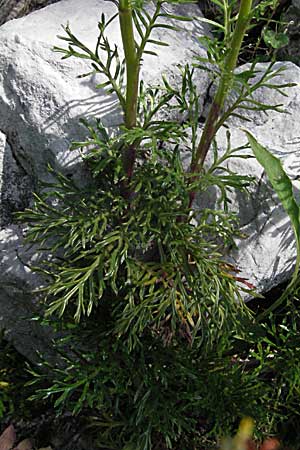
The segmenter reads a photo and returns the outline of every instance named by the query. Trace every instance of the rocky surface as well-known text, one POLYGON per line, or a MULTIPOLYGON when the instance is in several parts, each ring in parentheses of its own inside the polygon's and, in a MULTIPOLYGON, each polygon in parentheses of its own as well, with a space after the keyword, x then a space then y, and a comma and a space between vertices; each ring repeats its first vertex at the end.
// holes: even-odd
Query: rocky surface
POLYGON ((41 286, 41 280, 39 276, 31 271, 29 266, 35 264, 37 256, 35 252, 24 247, 23 241, 24 235, 24 231, 22 227, 17 225, 11 225, 0 230, 0 271, 1 275, 0 286, 0 330, 5 330, 5 337, 12 342, 18 351, 33 361, 39 361, 37 351, 54 361, 55 357, 51 344, 52 332, 46 327, 42 327, 34 320, 30 320, 38 315, 39 308, 38 303, 39 296, 33 293, 33 290, 41 286))
POLYGON ((13 212, 22 209, 27 206, 31 197, 31 192, 33 188, 32 180, 15 158, 6 136, 0 132, 0 194, 0 227, 9 224, 13 221, 13 212))
POLYGON ((18 18, 23 16, 33 11, 41 8, 56 2, 60 0, 0 0, 0 25, 1 25, 10 20, 18 18))
MULTIPOLYGON (((30 291, 42 281, 28 269, 35 255, 23 248, 23 227, 12 223, 12 213, 27 205, 30 200, 32 190, 40 179, 47 179, 48 173, 46 168, 48 163, 79 182, 84 182, 86 175, 82 168, 80 154, 68 151, 70 141, 84 138, 87 132, 79 123, 79 118, 93 119, 99 116, 107 126, 114 126, 120 122, 120 112, 116 107, 116 98, 94 87, 100 80, 93 78, 75 78, 79 74, 88 72, 91 68, 85 61, 77 59, 61 60, 61 55, 51 51, 54 45, 65 45, 55 36, 63 33, 61 25, 69 21, 72 32, 93 49, 97 38, 97 20, 103 12, 110 16, 116 12, 113 2, 94 0, 63 0, 57 3, 35 12, 25 17, 7 22, 0 29, 0 135, 2 174, 1 198, 0 265, 0 329, 4 329, 19 351, 31 359, 35 359, 35 353, 38 348, 46 357, 49 353, 49 336, 47 331, 28 319, 36 312, 35 297, 30 291)), ((184 28, 179 34, 166 29, 155 37, 171 43, 170 47, 158 47, 159 59, 149 55, 144 57, 143 76, 148 81, 157 82, 162 72, 167 73, 173 84, 179 82, 179 72, 176 68, 176 64, 190 62, 194 52, 205 54, 194 36, 203 33, 204 27, 197 21, 183 23, 184 28)), ((202 16, 197 4, 184 7, 178 5, 175 12, 189 15, 202 16)), ((110 27, 109 39, 120 44, 118 24, 116 20, 110 27)), ((204 96, 209 82, 208 75, 202 77, 200 87, 204 96)))
MULTIPOLYGON (((248 159, 232 158, 227 165, 231 170, 239 174, 255 176, 256 182, 249 192, 249 198, 234 190, 230 196, 231 202, 230 209, 238 214, 243 239, 235 239, 236 249, 232 250, 229 256, 230 261, 241 271, 240 276, 245 278, 254 285, 258 292, 265 292, 289 279, 293 271, 296 257, 296 249, 293 231, 288 217, 268 181, 263 169, 254 158, 248 159)), ((277 62, 272 70, 285 69, 274 79, 277 84, 296 83, 296 86, 283 89, 285 96, 274 90, 264 87, 255 92, 254 97, 256 101, 273 105, 280 105, 284 113, 279 113, 274 111, 262 112, 241 110, 240 113, 247 116, 249 123, 233 117, 227 123, 227 127, 222 127, 217 134, 217 143, 220 154, 225 151, 227 144, 226 134, 229 126, 232 148, 236 148, 248 143, 243 129, 248 130, 255 136, 259 143, 265 146, 276 156, 280 159, 286 171, 293 183, 295 196, 300 201, 300 183, 299 179, 300 167, 300 68, 291 62, 277 62)), ((198 196, 194 204, 195 208, 212 207, 216 204, 217 190, 212 188, 206 194, 205 198, 198 196)), ((256 66, 258 73, 253 82, 257 81, 268 67, 269 63, 261 63, 256 66)), ((208 92, 208 104, 210 103, 215 91, 215 85, 208 92)), ((249 148, 238 153, 253 155, 249 148)), ((206 162, 208 166, 212 158, 209 153, 206 162)), ((244 70, 248 66, 244 66, 238 70, 244 70)))
MULTIPOLYGON (((231 162, 232 169, 239 173, 255 175, 257 182, 248 200, 238 194, 232 199, 238 211, 242 226, 241 230, 247 239, 236 240, 237 248, 231 255, 235 263, 245 277, 256 286, 258 291, 264 292, 281 283, 288 280, 294 268, 296 253, 294 237, 289 219, 270 185, 262 168, 254 159, 236 159, 231 162)), ((230 121, 231 142, 233 147, 237 147, 247 142, 241 127, 250 131, 262 145, 266 146, 272 153, 280 159, 286 171, 293 182, 295 196, 300 202, 300 183, 299 179, 300 167, 300 68, 290 62, 276 63, 275 68, 283 66, 287 69, 275 78, 276 83, 298 83, 295 87, 288 88, 284 90, 287 96, 283 96, 279 93, 273 90, 262 88, 258 91, 255 97, 258 101, 273 104, 281 104, 286 113, 268 112, 269 114, 253 112, 247 114, 251 122, 239 122, 235 119, 230 121)), ((220 149, 225 147, 225 128, 218 134, 218 141, 220 149)), ((267 64, 260 64, 260 70, 264 71, 267 64)), ((245 152, 251 154, 251 149, 245 152)))
MULTIPOLYGON (((241 271, 240 276, 246 279, 253 284, 258 292, 265 292, 289 279, 293 271, 296 258, 296 249, 293 231, 288 217, 267 179, 263 169, 253 156, 250 148, 239 152, 240 154, 251 155, 250 159, 232 158, 225 164, 235 173, 254 176, 256 180, 255 184, 250 188, 248 196, 234 190, 229 196, 231 203, 228 208, 238 214, 242 239, 235 238, 236 248, 232 250, 228 256, 229 260, 241 271)), ((296 86, 283 89, 285 96, 274 90, 264 87, 256 91, 253 97, 256 101, 273 105, 281 105, 282 113, 273 111, 263 112, 239 110, 239 112, 251 120, 247 122, 232 117, 219 131, 216 139, 220 156, 227 148, 227 132, 230 131, 232 149, 247 144, 247 138, 242 129, 248 130, 255 136, 259 143, 265 146, 276 156, 280 159, 286 171, 293 183, 295 196, 300 201, 300 183, 299 179, 300 167, 300 68, 291 62, 279 62, 274 65, 273 70, 285 68, 275 79, 277 84, 296 83, 296 86)), ((207 207, 213 208, 219 195, 217 189, 212 187, 204 194, 196 196, 194 208, 198 210, 207 207)), ((205 117, 216 89, 213 84, 207 94, 207 102, 204 106, 205 117)), ((270 63, 261 63, 256 66, 258 73, 253 82, 257 81, 268 67, 270 63)), ((212 161, 212 154, 208 153, 206 160, 207 167, 212 161)), ((183 164, 188 167, 191 155, 187 154, 183 164)), ((244 70, 248 66, 243 66, 238 70, 244 70)), ((200 135, 202 127, 198 130, 200 135)))
MULTIPOLYGON (((48 163, 57 168, 69 171, 69 175, 75 175, 79 154, 66 152, 71 140, 83 138, 86 130, 78 124, 79 118, 93 119, 99 116, 106 126, 114 126, 120 122, 120 113, 116 107, 116 98, 94 87, 101 79, 90 78, 78 79, 77 75, 87 72, 91 68, 85 61, 78 59, 70 59, 62 62, 60 55, 52 51, 53 45, 64 45, 55 35, 63 34, 60 25, 68 19, 72 32, 90 47, 94 49, 97 33, 97 18, 102 11, 109 16, 115 13, 115 6, 110 2, 103 2, 100 12, 98 0, 90 0, 83 8, 80 0, 64 0, 56 4, 17 20, 6 23, 0 30, 0 64, 2 76, 0 87, 0 130, 7 136, 19 163, 33 179, 46 175, 45 170, 48 163)), ((179 78, 179 71, 175 68, 177 64, 191 60, 192 52, 202 51, 192 33, 201 33, 201 26, 197 23, 187 23, 186 27, 190 32, 176 34, 168 29, 157 35, 157 39, 162 39, 173 44, 169 47, 158 48, 160 56, 157 60, 154 56, 145 57, 143 68, 144 80, 153 82, 158 81, 161 73, 168 73, 174 84, 179 78)), ((120 43, 118 21, 111 26, 109 36, 112 42, 120 43)), ((207 88, 208 76, 201 78, 201 83, 203 94, 207 88)), ((197 7, 193 5, 194 14, 197 7)))

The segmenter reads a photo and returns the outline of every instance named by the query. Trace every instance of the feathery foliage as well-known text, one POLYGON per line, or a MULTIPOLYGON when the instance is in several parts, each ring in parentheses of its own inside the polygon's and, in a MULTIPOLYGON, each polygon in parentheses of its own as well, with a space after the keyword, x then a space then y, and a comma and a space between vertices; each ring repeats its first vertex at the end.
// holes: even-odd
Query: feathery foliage
MULTIPOLYGON (((236 217, 228 208, 230 191, 236 188, 246 193, 254 179, 232 172, 225 163, 233 157, 247 158, 248 145, 232 148, 228 131, 226 151, 219 153, 215 138, 217 132, 232 116, 247 121, 246 110, 281 111, 281 106, 257 102, 255 92, 262 86, 285 94, 284 88, 292 85, 273 82, 282 69, 275 69, 272 62, 263 74, 255 61, 242 71, 235 71, 244 36, 258 10, 249 0, 242 0, 236 15, 237 1, 213 1, 223 11, 224 25, 217 24, 224 36, 222 43, 213 38, 200 39, 207 45, 207 59, 197 58, 193 67, 188 65, 177 67, 181 77, 181 86, 173 86, 164 76, 160 86, 145 86, 139 75, 143 57, 156 55, 147 44, 167 45, 154 37, 156 28, 176 30, 173 22, 187 19, 164 10, 164 0, 150 7, 141 3, 118 0, 116 14, 108 19, 102 14, 98 27, 100 31, 94 51, 75 37, 69 25, 65 27, 67 48, 54 48, 65 57, 87 58, 93 70, 81 76, 100 74, 104 81, 96 87, 116 95, 124 121, 116 130, 106 129, 98 118, 93 124, 82 120, 88 131, 85 142, 73 142, 71 149, 83 149, 83 159, 91 177, 89 184, 82 188, 63 174, 56 174, 49 168, 56 181, 44 185, 35 198, 34 206, 20 215, 30 226, 26 237, 48 255, 38 269, 49 279, 45 289, 46 317, 64 332, 57 345, 64 361, 62 367, 50 367, 46 373, 31 369, 36 382, 46 379, 50 386, 38 388, 35 398, 54 398, 55 407, 60 410, 68 406, 74 414, 91 409, 96 417, 94 421, 101 431, 102 448, 145 450, 171 448, 187 450, 204 435, 215 436, 223 432, 231 432, 240 416, 249 415, 262 422, 261 432, 273 432, 282 393, 277 371, 274 387, 266 382, 266 359, 274 347, 263 326, 257 324, 242 298, 243 290, 254 294, 251 284, 238 276, 238 270, 227 261, 226 251, 238 229, 236 217), (195 78, 212 63, 217 90, 203 129, 199 125, 200 110, 195 78), (217 189, 217 209, 205 208, 195 211, 193 205, 196 195, 201 199, 212 185, 217 189), (122 51, 110 42, 107 29, 116 18, 119 22, 123 47, 122 51), (185 116, 181 124, 166 115, 166 111, 175 111, 185 116), (205 165, 207 153, 212 152, 212 163, 205 165), (182 163, 187 155, 190 161, 187 168, 182 163), (248 360, 254 363, 254 370, 248 370, 248 360), (271 407, 275 395, 277 405, 271 407)), ((299 382, 287 389, 290 394, 299 382)), ((289 400, 289 394, 281 401, 289 400)))

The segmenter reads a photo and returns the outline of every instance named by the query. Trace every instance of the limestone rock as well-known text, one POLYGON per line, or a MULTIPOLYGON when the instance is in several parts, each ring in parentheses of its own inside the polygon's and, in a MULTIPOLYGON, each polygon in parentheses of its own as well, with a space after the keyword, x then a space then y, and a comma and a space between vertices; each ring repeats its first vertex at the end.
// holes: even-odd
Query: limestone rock
POLYGON ((31 195, 30 194, 33 187, 31 178, 26 173, 23 168, 19 165, 12 152, 12 149, 7 140, 6 136, 0 132, 0 173, 2 174, 0 180, 0 226, 4 226, 13 221, 13 213, 16 211, 21 210, 28 206, 31 195))
POLYGON ((33 318, 37 316, 39 311, 38 296, 34 294, 34 290, 42 286, 42 282, 41 277, 31 271, 30 266, 36 264, 37 260, 37 256, 35 251, 24 247, 24 227, 17 225, 12 225, 0 231, 0 270, 1 276, 0 287, 0 330, 5 330, 5 337, 12 342, 17 350, 32 361, 38 361, 37 351, 44 355, 49 360, 55 360, 55 352, 52 350, 51 339, 54 336, 49 328, 40 326, 33 318))
POLYGON ((60 0, 0 0, 0 25, 8 21, 25 15, 37 9, 39 9, 50 4, 54 3, 60 0))
MULTIPOLYGON (((55 36, 63 33, 60 26, 68 20, 73 33, 94 49, 97 35, 97 19, 103 11, 109 17, 115 13, 115 7, 112 2, 100 2, 96 0, 89 0, 83 4, 81 0, 64 0, 18 20, 8 22, 0 28, 0 129, 9 137, 19 164, 35 179, 43 176, 48 162, 56 168, 63 169, 74 175, 78 161, 78 153, 68 153, 67 149, 72 140, 84 138, 86 130, 78 124, 79 118, 94 119, 98 116, 106 126, 113 126, 120 122, 120 112, 116 107, 116 98, 94 87, 101 80, 93 78, 79 79, 75 77, 90 70, 90 65, 81 59, 61 61, 61 55, 52 52, 53 45, 63 46, 64 42, 55 36)), ((162 72, 168 72, 171 76, 171 82, 175 83, 179 78, 179 70, 176 77, 176 64, 190 62, 193 52, 204 53, 195 38, 195 32, 201 33, 201 25, 196 21, 185 25, 187 31, 178 33, 167 30, 158 33, 156 37, 171 43, 170 47, 158 48, 159 58, 144 56, 143 76, 146 81, 157 82, 162 72)), ((120 43, 119 22, 115 21, 111 26, 109 36, 112 42, 120 43)), ((192 13, 201 15, 196 5, 189 6, 188 14, 192 13)), ((208 76, 201 78, 203 94, 207 88, 208 76)))
MULTIPOLYGON (((237 248, 230 254, 236 266, 242 271, 240 275, 246 278, 261 292, 265 292, 277 285, 289 279, 294 268, 296 257, 296 248, 290 221, 268 181, 262 168, 255 159, 232 159, 229 167, 237 173, 255 175, 257 182, 248 199, 235 192, 232 198, 233 209, 237 211, 242 225, 241 230, 247 239, 236 239, 237 248)), ((300 184, 299 180, 300 166, 300 68, 290 62, 276 63, 275 68, 283 66, 287 69, 275 78, 276 83, 298 83, 295 87, 285 89, 286 97, 273 90, 262 88, 255 95, 256 100, 266 102, 270 104, 281 104, 287 114, 271 111, 266 114, 254 112, 247 112, 247 116, 252 122, 242 122, 234 118, 228 123, 231 135, 231 143, 233 148, 246 144, 247 140, 241 127, 251 132, 261 144, 265 146, 276 156, 280 159, 288 175, 293 181, 295 196, 300 201, 300 184)), ((225 128, 218 133, 217 140, 220 151, 224 150, 226 145, 225 128)), ((257 66, 262 72, 267 68, 268 62, 257 66)), ((250 149, 244 153, 252 154, 250 149)))
MULTIPOLYGON (((243 175, 250 175, 256 177, 256 184, 249 190, 249 197, 234 190, 229 197, 231 201, 229 209, 238 215, 240 230, 244 238, 235 238, 236 248, 232 250, 228 256, 229 260, 241 271, 240 276, 245 278, 256 287, 257 292, 266 292, 279 284, 289 280, 294 269, 296 258, 296 248, 293 231, 288 215, 284 210, 268 180, 261 165, 257 162, 249 148, 239 152, 240 154, 251 155, 250 159, 232 158, 225 165, 234 172, 243 175)), ((294 193, 300 204, 300 183, 299 179, 300 169, 300 67, 290 62, 277 62, 273 69, 286 68, 274 79, 275 84, 296 83, 295 87, 283 89, 287 96, 282 95, 276 91, 264 87, 259 89, 254 95, 255 100, 272 105, 281 105, 286 114, 270 111, 266 113, 262 112, 241 110, 239 113, 246 115, 250 122, 243 121, 233 116, 218 132, 216 139, 219 155, 223 154, 227 146, 226 132, 230 131, 231 148, 237 148, 247 143, 247 138, 242 128, 246 129, 254 135, 260 144, 266 147, 276 156, 280 159, 294 186, 294 193)), ((218 193, 217 188, 211 187, 205 194, 197 195, 193 206, 196 211, 206 207, 215 208, 217 204, 218 193)), ((255 67, 259 72, 253 82, 257 81, 268 67, 269 63, 260 63, 255 67)), ((216 89, 213 85, 208 93, 208 105, 204 105, 204 110, 207 112, 216 89)), ((212 161, 212 155, 209 151, 205 164, 209 166, 212 161)), ((188 153, 184 159, 185 168, 190 164, 190 156, 188 153)), ((241 66, 240 71, 246 68, 241 66)), ((202 128, 198 131, 200 136, 202 128)))
POLYGON ((36 350, 54 360, 54 353, 51 349, 50 343, 52 334, 49 329, 40 326, 30 319, 38 313, 37 298, 33 293, 34 289, 40 287, 42 282, 41 278, 30 270, 29 266, 34 264, 37 257, 36 252, 24 247, 24 228, 20 225, 8 225, 13 219, 12 213, 27 206, 29 199, 28 194, 32 183, 30 178, 17 163, 4 134, 0 132, 0 193, 0 275, 0 330, 5 330, 6 338, 13 342, 17 349, 32 360, 37 360, 36 350))

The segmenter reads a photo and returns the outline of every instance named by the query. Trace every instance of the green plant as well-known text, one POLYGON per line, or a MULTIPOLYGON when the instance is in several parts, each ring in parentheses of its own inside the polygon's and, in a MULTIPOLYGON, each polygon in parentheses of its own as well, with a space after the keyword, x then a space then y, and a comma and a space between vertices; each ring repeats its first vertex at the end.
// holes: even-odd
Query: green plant
MULTIPOLYGON (((182 18, 161 12, 162 3, 158 2, 152 16, 144 9, 137 8, 133 12, 128 4, 119 3, 119 16, 125 59, 121 64, 117 50, 112 50, 105 34, 105 29, 111 21, 102 16, 99 26, 100 33, 95 53, 89 50, 66 28, 69 49, 55 48, 67 57, 76 56, 91 59, 94 71, 105 75, 108 80, 102 85, 117 95, 124 114, 124 124, 117 135, 112 135, 98 121, 97 128, 85 123, 91 136, 86 142, 74 143, 72 148, 90 147, 86 159, 94 178, 94 184, 85 193, 60 174, 57 184, 49 187, 43 197, 36 196, 35 209, 26 213, 26 218, 32 222, 28 235, 31 240, 45 245, 54 232, 56 241, 52 249, 65 248, 64 258, 50 263, 46 273, 54 278, 47 289, 51 300, 48 312, 63 314, 66 307, 75 305, 74 316, 77 321, 85 314, 89 315, 104 295, 123 301, 112 301, 116 335, 127 339, 131 347, 138 343, 139 337, 146 329, 156 327, 162 334, 167 326, 172 337, 183 325, 193 341, 196 337, 207 346, 217 338, 223 328, 231 327, 234 322, 233 317, 246 309, 241 299, 235 277, 221 255, 222 246, 232 240, 234 215, 222 210, 204 210, 196 225, 192 220, 195 215, 191 210, 195 187, 199 191, 212 184, 218 185, 225 202, 227 189, 233 186, 246 189, 250 181, 249 177, 238 176, 223 168, 223 175, 216 175, 221 163, 233 155, 237 156, 240 149, 230 149, 230 142, 227 153, 220 157, 216 154, 212 168, 199 176, 207 150, 207 142, 212 141, 213 135, 210 131, 204 149, 202 140, 196 147, 196 136, 193 137, 192 160, 190 171, 185 172, 181 163, 181 144, 186 142, 186 128, 191 124, 196 135, 195 123, 198 100, 192 80, 194 73, 188 66, 182 69, 182 86, 178 89, 172 88, 165 79, 162 94, 157 89, 141 87, 138 95, 139 67, 147 42, 157 42, 150 38, 154 27, 174 27, 157 21, 161 18, 182 18), (155 113, 169 104, 174 99, 180 109, 189 108, 190 117, 183 127, 174 122, 155 120, 155 113), (135 24, 140 36, 140 43, 133 47, 131 27, 135 24), (127 67, 126 90, 120 80, 123 67, 127 67), (107 52, 106 64, 99 58, 98 47, 107 52), (53 208, 50 201, 55 198, 64 200, 53 208), (117 64, 114 75, 109 71, 113 60, 117 64), (210 237, 216 234, 220 244, 210 237), (80 194, 80 202, 73 201, 80 194)), ((222 97, 218 106, 218 118, 229 85, 224 82, 229 73, 224 67, 217 98, 222 97)), ((228 53, 227 58, 233 68, 241 41, 237 32, 232 34, 234 54, 228 53)), ((215 117, 209 116, 205 130, 216 131, 215 117)), ((237 24, 238 32, 242 31, 240 21, 247 22, 243 17, 237 24)))
POLYGON ((0 348, 1 352, 0 365, 0 419, 3 419, 7 414, 11 414, 14 410, 15 405, 12 399, 13 383, 14 383, 13 370, 14 362, 13 353, 11 349, 3 339, 2 333, 0 336, 0 348))
MULTIPOLYGON (((253 450, 257 448, 255 444, 251 439, 253 431, 254 426, 252 418, 244 418, 241 422, 235 437, 231 439, 228 438, 223 441, 222 445, 221 450, 253 450)), ((258 450, 275 450, 279 448, 279 442, 275 439, 268 439, 262 443, 258 450)))
POLYGON ((26 418, 30 413, 28 408, 27 410, 26 398, 30 393, 29 389, 24 388, 24 384, 30 379, 28 374, 26 371, 26 360, 14 349, 12 345, 5 340, 2 332, 0 335, 0 419, 3 420, 13 416, 26 418))
MULTIPOLYGON (((282 13, 287 7, 286 3, 279 0, 254 1, 251 16, 251 23, 245 36, 243 45, 240 52, 239 57, 239 62, 247 62, 255 60, 265 61, 276 60, 278 49, 287 45, 289 42, 287 31, 289 24, 281 20, 282 13)), ((208 2, 205 18, 201 20, 211 25, 215 43, 222 48, 224 39, 226 39, 226 35, 233 25, 232 19, 237 11, 237 4, 235 1, 231 2, 215 1, 208 2)))
POLYGON ((181 339, 166 346, 160 338, 153 339, 152 335, 144 335, 139 346, 130 352, 127 345, 108 334, 105 322, 100 320, 103 310, 77 325, 59 323, 60 330, 66 335, 56 343, 64 359, 65 367, 53 367, 46 362, 44 374, 32 368, 32 383, 39 385, 31 399, 52 399, 58 412, 63 411, 66 406, 75 414, 81 413, 88 417, 86 424, 89 433, 93 433, 100 448, 164 448, 168 445, 179 450, 208 448, 208 441, 212 441, 212 448, 216 448, 216 436, 230 435, 236 428, 240 418, 246 416, 253 417, 257 425, 255 435, 260 441, 263 436, 281 435, 284 441, 297 447, 299 416, 298 410, 300 381, 299 372, 300 363, 299 358, 299 314, 296 300, 285 304, 286 311, 272 318, 257 330, 252 323, 243 323, 244 336, 227 335, 208 354, 193 346, 184 346, 184 333, 181 339), (89 342, 88 349, 83 343, 89 342))
POLYGON ((0 418, 3 418, 7 408, 6 405, 9 404, 9 396, 7 392, 9 385, 10 384, 5 381, 1 381, 0 384, 0 418))
MULTIPOLYGON (((160 87, 145 86, 139 79, 142 57, 148 53, 147 44, 167 45, 151 35, 158 27, 175 29, 164 20, 186 19, 164 11, 162 0, 149 10, 141 4, 119 0, 117 14, 108 20, 102 15, 99 24, 99 35, 95 51, 89 49, 73 35, 69 26, 65 27, 68 48, 54 48, 66 58, 78 57, 90 60, 93 71, 82 76, 98 73, 106 80, 97 86, 116 96, 125 121, 117 130, 106 129, 99 119, 94 125, 82 120, 88 131, 86 142, 73 142, 72 149, 87 149, 84 159, 93 181, 83 189, 62 174, 52 173, 56 180, 35 196, 35 206, 19 216, 29 223, 28 240, 51 252, 39 269, 50 279, 46 289, 46 315, 68 335, 58 342, 58 350, 63 355, 64 367, 50 367, 44 375, 32 368, 32 374, 38 381, 47 380, 50 385, 38 389, 37 398, 53 397, 56 409, 69 408, 75 413, 93 409, 100 430, 103 448, 150 450, 168 448, 187 449, 204 434, 213 436, 233 429, 239 416, 250 415, 262 421, 262 431, 270 431, 276 411, 270 407, 274 392, 263 378, 264 363, 259 357, 257 369, 247 373, 243 364, 231 362, 242 342, 246 347, 245 354, 251 350, 246 343, 255 321, 242 299, 241 291, 252 291, 252 286, 236 274, 237 269, 227 262, 224 253, 238 231, 235 215, 228 210, 228 192, 234 188, 246 192, 253 179, 232 172, 223 164, 232 157, 248 158, 242 150, 250 146, 232 148, 228 131, 228 145, 224 154, 219 154, 215 139, 216 133, 232 115, 248 121, 242 110, 281 110, 281 106, 256 102, 253 93, 262 86, 280 91, 293 84, 274 84, 273 79, 281 72, 271 64, 259 77, 255 61, 238 73, 234 73, 245 34, 256 11, 250 0, 242 0, 237 16, 232 1, 216 2, 224 9, 223 44, 205 38, 208 51, 207 60, 198 58, 194 66, 179 67, 182 85, 173 87, 164 77, 160 87), (218 88, 203 129, 198 129, 199 96, 193 80, 200 70, 207 69, 206 62, 214 63, 213 72, 218 88), (205 208, 196 213, 192 208, 196 193, 201 197, 211 185, 218 188, 218 209, 205 208), (118 17, 124 56, 122 60, 118 49, 110 43, 106 33, 108 26, 118 17), (187 113, 183 124, 160 118, 159 113, 167 108, 187 113), (191 162, 187 170, 183 168, 182 157, 188 150, 191 162), (203 164, 210 149, 214 152, 211 164, 207 167, 203 164), (134 28, 139 38, 135 43, 134 28)), ((252 342, 252 349, 258 347, 257 336, 252 342)), ((258 335, 263 329, 257 325, 258 335)))

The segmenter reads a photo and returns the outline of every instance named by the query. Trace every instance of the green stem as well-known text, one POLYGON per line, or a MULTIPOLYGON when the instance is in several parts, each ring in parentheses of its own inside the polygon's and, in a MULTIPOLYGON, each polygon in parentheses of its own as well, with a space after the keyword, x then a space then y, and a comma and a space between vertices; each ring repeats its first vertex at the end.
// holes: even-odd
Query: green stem
POLYGON ((252 0, 241 0, 237 22, 230 43, 230 49, 225 59, 220 81, 217 92, 212 103, 196 153, 193 158, 191 165, 191 171, 195 173, 200 173, 207 154, 217 130, 217 124, 226 98, 232 84, 233 76, 233 72, 237 64, 238 57, 244 36, 246 32, 249 21, 252 4, 252 0))
MULTIPOLYGON (((131 129, 136 126, 137 112, 138 87, 139 83, 139 59, 137 53, 134 37, 132 10, 130 3, 130 0, 120 0, 119 5, 119 20, 125 59, 126 67, 126 94, 124 115, 125 113, 124 123, 127 129, 131 129)), ((136 157, 136 149, 134 144, 125 148, 123 158, 123 166, 129 180, 132 177, 134 164, 136 157)))
POLYGON ((126 66, 126 92, 125 115, 125 120, 124 120, 126 128, 130 129, 136 126, 137 104, 138 93, 139 71, 139 63, 136 48, 134 37, 132 11, 129 0, 120 0, 119 7, 119 19, 126 66))

